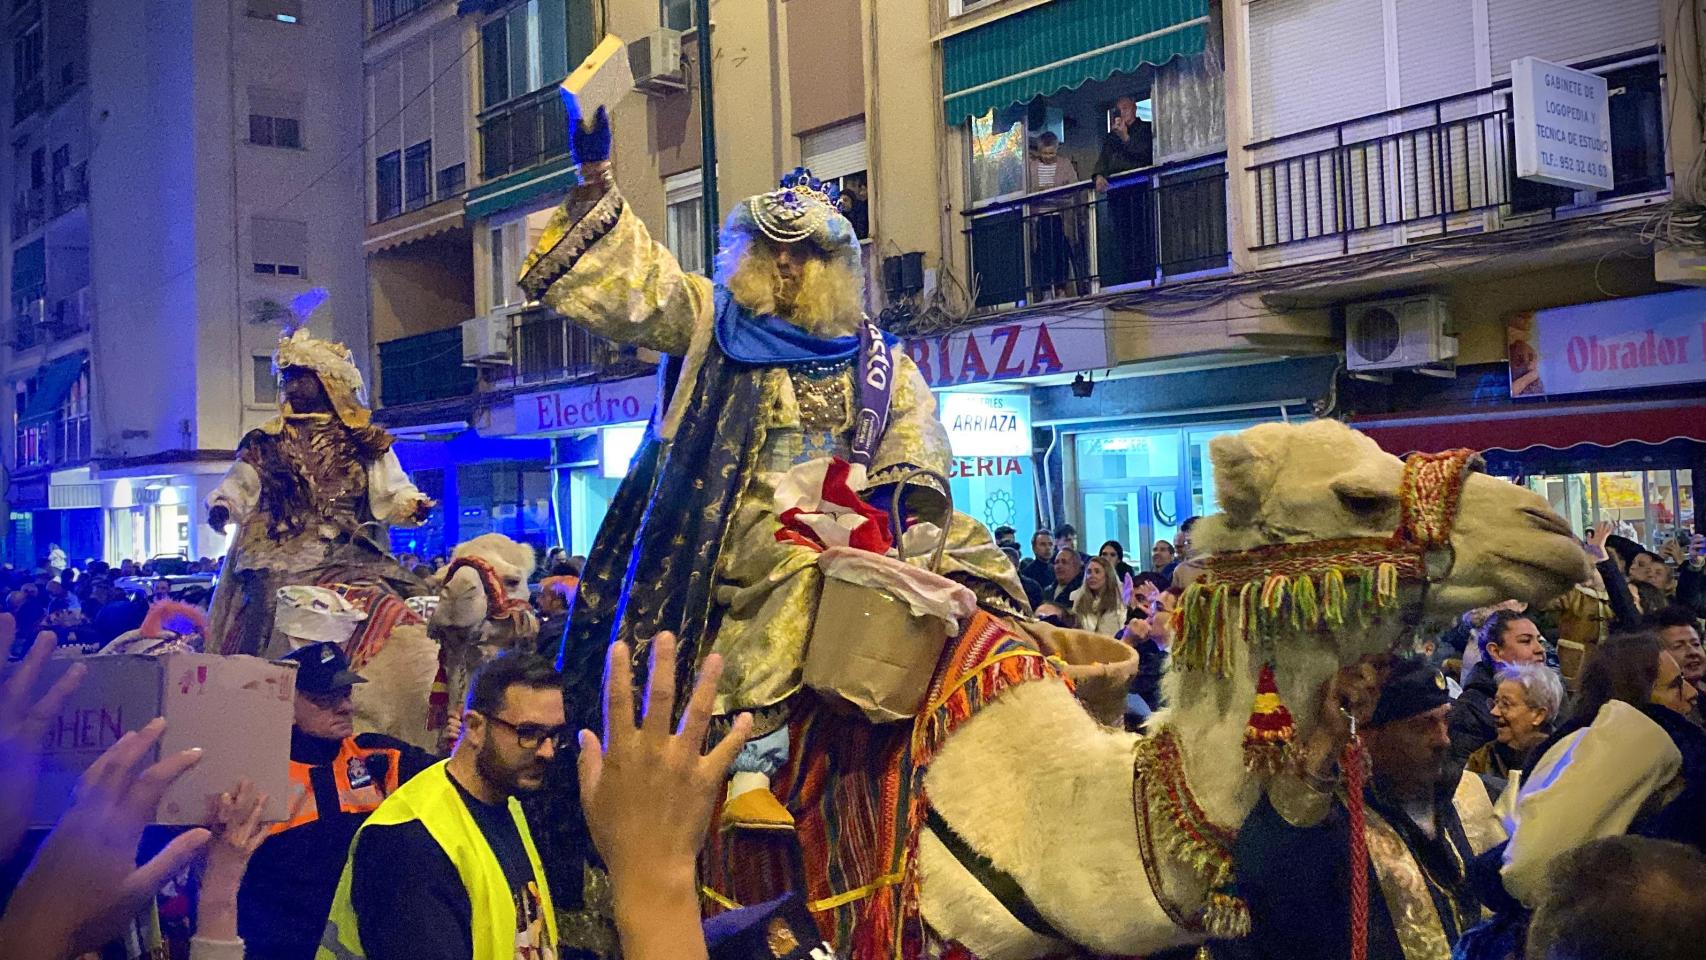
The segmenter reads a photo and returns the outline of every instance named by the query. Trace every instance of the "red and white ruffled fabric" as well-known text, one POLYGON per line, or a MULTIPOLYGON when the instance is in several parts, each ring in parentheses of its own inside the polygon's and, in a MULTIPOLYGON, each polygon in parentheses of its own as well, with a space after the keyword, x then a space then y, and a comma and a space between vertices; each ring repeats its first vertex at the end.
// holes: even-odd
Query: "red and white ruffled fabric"
POLYGON ((864 471, 840 458, 820 458, 799 465, 791 469, 778 484, 774 498, 775 509, 782 526, 775 535, 778 542, 792 543, 819 551, 839 546, 885 554, 892 546, 888 513, 863 501, 852 486, 862 481, 864 471))

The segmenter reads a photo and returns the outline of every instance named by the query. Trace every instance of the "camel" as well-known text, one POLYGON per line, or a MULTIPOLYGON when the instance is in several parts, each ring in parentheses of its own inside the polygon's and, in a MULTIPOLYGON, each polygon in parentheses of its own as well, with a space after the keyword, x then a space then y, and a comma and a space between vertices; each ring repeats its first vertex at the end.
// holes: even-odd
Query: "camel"
MULTIPOLYGON (((1169 901, 1192 913, 1204 903, 1210 886, 1179 852, 1157 843, 1147 868, 1137 825, 1139 815, 1163 816, 1153 802, 1141 811, 1134 800, 1134 766, 1141 738, 1098 725, 1059 680, 1018 684, 966 721, 946 741, 924 777, 929 803, 964 843, 1013 879, 1040 916, 1070 944, 1038 934, 1022 923, 971 874, 928 827, 919 840, 919 894, 922 917, 938 939, 960 944, 982 960, 1022 960, 1066 953, 1073 946, 1113 955, 1137 955, 1201 942, 1206 935, 1181 928, 1170 919, 1148 879, 1152 870, 1169 901)), ((1274 661, 1283 698, 1297 720, 1299 739, 1308 734, 1324 681, 1337 669, 1367 654, 1389 651, 1410 637, 1413 620, 1445 621, 1467 609, 1513 598, 1541 605, 1586 577, 1588 561, 1571 531, 1540 496, 1507 482, 1473 472, 1465 478, 1449 542, 1454 558, 1447 569, 1430 568, 1434 583, 1402 582, 1396 604, 1358 629, 1319 632, 1275 645, 1274 661)), ((1266 545, 1303 543, 1351 537, 1386 538, 1398 528, 1404 466, 1369 439, 1332 420, 1296 425, 1267 424, 1211 442, 1221 513, 1203 519, 1194 537, 1201 551, 1221 556, 1266 545)), ((1212 670, 1173 670, 1164 682, 1171 707, 1153 717, 1146 735, 1171 732, 1179 744, 1188 786, 1212 824, 1235 832, 1256 803, 1263 783, 1245 768, 1242 745, 1260 664, 1244 644, 1235 644, 1223 677, 1212 670)))
POLYGON ((453 552, 450 564, 433 577, 440 585, 438 601, 428 620, 428 630, 443 648, 451 713, 459 713, 475 669, 486 660, 512 649, 532 649, 539 633, 539 620, 529 602, 528 579, 536 564, 533 547, 517 542, 499 533, 484 534, 458 546, 453 552))
MULTIPOLYGON (((430 702, 442 659, 446 676, 445 707, 451 715, 458 713, 474 669, 484 660, 517 645, 530 645, 538 630, 537 619, 527 607, 527 579, 534 566, 533 549, 500 534, 484 534, 454 548, 452 562, 430 579, 438 594, 404 599, 409 612, 398 620, 380 644, 353 641, 348 645, 353 667, 368 681, 353 688, 356 732, 378 732, 435 752, 444 748, 444 728, 434 720, 430 702), (489 619, 490 610, 481 569, 490 569, 507 603, 501 601, 498 619, 489 619)), ((299 643, 290 638, 275 634, 271 655, 281 655, 299 643)))

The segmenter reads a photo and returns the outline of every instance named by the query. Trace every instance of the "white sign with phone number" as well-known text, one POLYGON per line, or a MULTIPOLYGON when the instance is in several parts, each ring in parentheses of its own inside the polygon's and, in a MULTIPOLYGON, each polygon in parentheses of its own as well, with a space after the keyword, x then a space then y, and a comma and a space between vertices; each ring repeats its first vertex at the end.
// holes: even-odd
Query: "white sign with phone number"
POLYGON ((1607 82, 1605 77, 1526 56, 1512 62, 1512 101, 1515 118, 1517 176, 1562 187, 1606 191, 1614 187, 1612 145, 1607 82))

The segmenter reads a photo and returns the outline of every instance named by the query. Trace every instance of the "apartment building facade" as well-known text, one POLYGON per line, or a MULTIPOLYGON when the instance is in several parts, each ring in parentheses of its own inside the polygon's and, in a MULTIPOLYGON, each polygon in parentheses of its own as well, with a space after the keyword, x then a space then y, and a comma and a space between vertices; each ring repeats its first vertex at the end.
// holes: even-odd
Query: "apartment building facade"
MULTIPOLYGON (((1464 0, 1445 18, 1407 0, 981 0, 773 0, 751 3, 712 4, 719 215, 799 163, 840 182, 866 247, 871 311, 900 334, 950 411, 1014 413, 1011 436, 955 439, 954 485, 960 507, 992 525, 1077 524, 1081 542, 1147 545, 1214 504, 1210 438, 1254 423, 1330 412, 1383 430, 1372 418, 1482 393, 1502 364, 1509 316, 1620 294, 1660 292, 1653 249, 1631 225, 1671 206, 1676 169, 1691 169, 1688 125, 1666 92, 1676 56, 1699 57, 1698 42, 1652 0, 1611 18, 1592 0, 1464 0), (1508 62, 1527 55, 1607 77, 1619 180, 1609 191, 1560 191, 1516 176, 1508 62), (1428 353, 1411 366, 1341 368, 1369 303, 1397 295, 1427 302, 1428 353)), ((468 69, 471 174, 464 215, 472 236, 474 309, 445 365, 474 380, 458 397, 396 407, 384 415, 422 440, 409 456, 461 502, 435 546, 487 528, 585 553, 656 395, 649 357, 590 337, 519 295, 513 273, 571 180, 555 83, 605 31, 628 40, 640 87, 614 115, 616 176, 631 205, 686 266, 703 270, 697 52, 689 3, 602 6, 465 0, 456 11, 479 36, 468 69), (679 43, 679 71, 656 60, 679 43)), ((1686 513, 1687 473, 1668 478, 1671 516, 1686 513)), ((1675 425, 1674 385, 1661 389, 1655 430, 1675 425)))
POLYGON ((242 435, 277 412, 270 357, 285 315, 324 296, 310 323, 316 333, 346 341, 367 364, 366 280, 361 264, 360 14, 352 5, 283 0, 138 6, 20 0, 11 4, 8 31, 15 91, 7 121, 15 147, 8 168, 12 214, 6 222, 8 333, 4 364, 13 429, 6 432, 8 557, 32 565, 55 543, 77 560, 219 555, 225 540, 203 524, 199 504, 228 466, 242 435))

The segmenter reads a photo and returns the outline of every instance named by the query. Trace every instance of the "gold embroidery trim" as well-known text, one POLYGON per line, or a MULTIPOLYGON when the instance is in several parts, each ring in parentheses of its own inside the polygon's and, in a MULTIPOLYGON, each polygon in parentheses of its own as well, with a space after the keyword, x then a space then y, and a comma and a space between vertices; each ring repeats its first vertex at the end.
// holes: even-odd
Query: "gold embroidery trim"
POLYGON ((1451 950, 1444 933, 1442 923, 1421 866, 1396 831, 1371 807, 1366 809, 1365 831, 1369 856, 1401 948, 1406 960, 1450 960, 1451 950))

